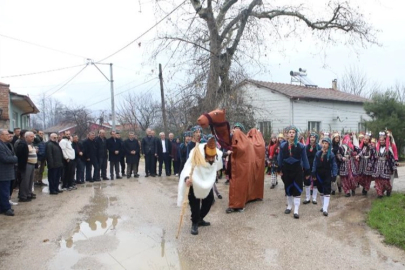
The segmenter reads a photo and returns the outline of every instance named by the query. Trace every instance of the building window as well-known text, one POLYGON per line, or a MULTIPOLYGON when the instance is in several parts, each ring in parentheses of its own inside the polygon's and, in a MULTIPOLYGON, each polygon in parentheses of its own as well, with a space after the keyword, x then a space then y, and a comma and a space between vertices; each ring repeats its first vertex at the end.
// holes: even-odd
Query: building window
POLYGON ((311 131, 318 132, 320 131, 320 126, 321 122, 313 121, 309 121, 308 124, 308 131, 313 132, 311 131))
POLYGON ((13 128, 19 127, 18 126, 18 113, 17 113, 13 111, 12 115, 12 119, 11 120, 13 128))
POLYGON ((266 141, 270 139, 271 135, 271 122, 269 121, 262 121, 264 122, 259 122, 259 129, 263 136, 266 141))

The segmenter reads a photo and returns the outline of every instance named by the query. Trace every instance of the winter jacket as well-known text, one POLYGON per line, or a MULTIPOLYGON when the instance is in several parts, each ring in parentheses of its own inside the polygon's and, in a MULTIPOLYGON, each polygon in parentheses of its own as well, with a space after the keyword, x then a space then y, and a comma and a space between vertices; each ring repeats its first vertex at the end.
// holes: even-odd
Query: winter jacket
POLYGON ((52 169, 59 168, 63 166, 63 155, 62 150, 58 143, 53 141, 48 141, 46 144, 46 155, 47 165, 48 169, 52 169))
POLYGON ((133 140, 128 139, 124 141, 124 147, 126 159, 126 163, 135 163, 139 160, 140 156, 140 147, 139 142, 137 139, 133 139, 133 140), (131 151, 136 151, 136 153, 135 154, 131 154, 131 151))
POLYGON ((14 166, 18 161, 18 159, 13 153, 7 146, 4 142, 0 141, 0 181, 10 181, 15 179, 15 173, 14 166))

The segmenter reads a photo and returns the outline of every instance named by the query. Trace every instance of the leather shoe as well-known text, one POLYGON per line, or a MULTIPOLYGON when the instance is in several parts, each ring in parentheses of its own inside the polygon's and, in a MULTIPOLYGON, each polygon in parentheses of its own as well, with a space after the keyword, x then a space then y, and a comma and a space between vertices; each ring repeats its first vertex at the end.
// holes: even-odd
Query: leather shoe
POLYGON ((222 199, 223 198, 221 194, 218 194, 218 199, 222 199))
POLYGON ((294 217, 295 219, 299 219, 299 214, 294 213, 294 217))
POLYGON ((210 226, 210 222, 207 222, 202 219, 198 222, 198 226, 210 226))
POLYGON ((145 177, 149 177, 149 174, 146 174, 145 177))
POLYGON ((291 213, 291 209, 286 209, 284 213, 286 214, 290 214, 291 213))
POLYGON ((328 216, 328 212, 324 211, 323 214, 323 215, 327 217, 328 216))
POLYGON ((122 179, 122 177, 121 176, 117 176, 116 179, 122 179))
POLYGON ((313 200, 312 203, 316 205, 317 203, 318 202, 313 200))
POLYGON ((63 193, 63 191, 61 190, 57 190, 57 193, 63 193))
POLYGON ((60 193, 56 192, 50 192, 50 195, 58 195, 60 193))
POLYGON ((309 204, 310 202, 310 200, 305 200, 304 199, 303 204, 309 204))
POLYGON ((191 234, 194 235, 198 235, 198 223, 193 223, 191 229, 191 234))
POLYGON ((9 209, 3 213, 4 215, 9 216, 14 216, 14 211, 11 210, 13 209, 9 209))
POLYGON ((344 196, 347 197, 351 197, 351 195, 352 194, 348 193, 344 196))
POLYGON ((22 198, 19 198, 19 202, 30 202, 31 200, 31 198, 29 197, 25 198, 26 199, 22 198))

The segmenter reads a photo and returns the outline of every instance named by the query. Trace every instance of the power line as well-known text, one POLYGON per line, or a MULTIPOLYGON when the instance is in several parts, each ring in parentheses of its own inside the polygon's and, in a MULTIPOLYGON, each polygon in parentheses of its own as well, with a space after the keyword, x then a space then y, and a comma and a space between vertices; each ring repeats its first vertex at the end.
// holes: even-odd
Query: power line
MULTIPOLYGON (((157 78, 153 78, 145 82, 135 86, 131 87, 116 94, 113 96, 115 97, 124 93, 135 88, 139 87, 148 83, 154 80, 157 80, 157 78)), ((103 102, 108 100, 112 98, 111 97, 107 97, 109 98, 106 98, 95 103, 88 105, 86 105, 86 107, 90 107, 103 102)), ((152 87, 147 90, 148 91, 156 85, 155 83, 152 87)))
POLYGON ((168 17, 184 4, 187 0, 185 0, 175 8, 169 13, 147 30, 135 39, 120 49, 108 56, 96 62, 102 62, 111 57, 115 55, 128 47, 145 35, 154 28, 158 25, 164 20, 168 17))
POLYGON ((51 96, 60 90, 75 78, 88 66, 86 64, 83 68, 70 79, 60 87, 49 95, 45 97, 47 98, 51 96))
POLYGON ((78 65, 72 66, 60 68, 44 71, 35 72, 22 74, 13 75, 3 76, 0 78, 6 78, 19 77, 33 75, 41 74, 46 73, 57 71, 69 69, 82 66, 85 64, 82 64, 78 65))
POLYGON ((65 54, 76 57, 83 58, 87 59, 88 58, 80 55, 79 55, 71 53, 56 49, 52 48, 42 45, 27 41, 22 40, 17 38, 12 37, 2 34, 0 34, 0 36, 17 41, 24 43, 25 43, 39 47, 54 51, 64 54, 65 54))

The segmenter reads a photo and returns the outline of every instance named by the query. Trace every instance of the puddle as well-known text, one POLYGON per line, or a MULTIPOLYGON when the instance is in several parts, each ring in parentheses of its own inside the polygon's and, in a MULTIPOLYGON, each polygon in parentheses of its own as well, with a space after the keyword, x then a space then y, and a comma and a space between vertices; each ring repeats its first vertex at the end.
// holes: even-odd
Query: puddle
POLYGON ((56 255, 48 264, 48 269, 149 269, 182 269, 182 265, 178 254, 177 248, 171 242, 166 240, 166 230, 156 227, 145 225, 134 227, 129 226, 125 223, 130 221, 125 218, 114 216, 107 216, 105 213, 107 208, 115 205, 118 201, 116 197, 108 197, 103 194, 103 187, 98 186, 93 188, 93 193, 88 206, 84 208, 84 212, 89 214, 88 218, 77 224, 73 231, 66 238, 62 238, 59 242, 59 250, 56 255))

